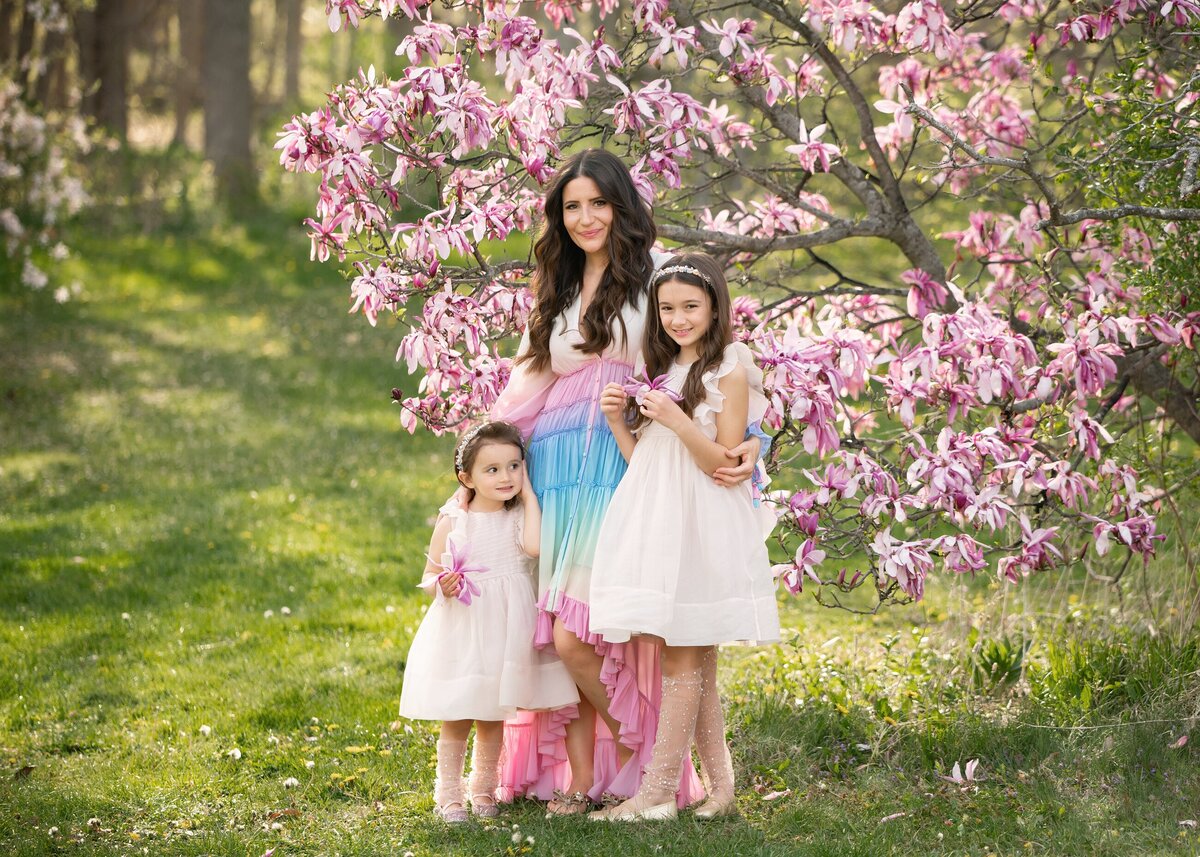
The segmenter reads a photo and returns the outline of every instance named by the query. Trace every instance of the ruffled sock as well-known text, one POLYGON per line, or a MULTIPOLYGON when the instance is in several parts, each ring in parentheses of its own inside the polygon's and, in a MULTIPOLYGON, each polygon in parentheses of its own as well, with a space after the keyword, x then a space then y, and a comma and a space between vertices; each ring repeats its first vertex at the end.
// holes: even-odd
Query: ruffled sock
POLYGON ((434 790, 434 798, 438 814, 448 821, 466 819, 463 774, 466 751, 466 742, 439 738, 437 745, 437 773, 434 790))
POLYGON ((499 774, 501 750, 501 741, 483 742, 477 732, 473 749, 472 766, 469 782, 469 792, 472 810, 476 815, 484 817, 495 817, 498 813, 495 795, 500 779, 499 774))

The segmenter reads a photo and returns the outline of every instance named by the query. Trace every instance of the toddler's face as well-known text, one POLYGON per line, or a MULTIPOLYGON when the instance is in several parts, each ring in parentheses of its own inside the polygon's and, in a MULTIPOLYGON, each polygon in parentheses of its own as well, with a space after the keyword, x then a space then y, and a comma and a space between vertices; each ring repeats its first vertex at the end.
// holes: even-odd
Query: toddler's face
POLYGON ((470 469, 469 474, 463 474, 464 484, 478 495, 486 499, 498 502, 506 502, 519 494, 523 487, 523 461, 520 448, 510 444, 490 443, 480 448, 470 469))

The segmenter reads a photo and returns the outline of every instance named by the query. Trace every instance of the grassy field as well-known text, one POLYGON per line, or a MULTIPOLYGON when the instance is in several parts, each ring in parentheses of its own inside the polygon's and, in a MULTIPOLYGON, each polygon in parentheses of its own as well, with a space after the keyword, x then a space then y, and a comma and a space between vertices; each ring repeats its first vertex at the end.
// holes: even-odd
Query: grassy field
POLYGON ((1200 778, 1194 744, 1179 745, 1200 714, 1200 646, 1140 631, 1101 596, 1076 599, 1080 587, 1062 579, 1003 594, 989 581, 931 581, 929 603, 869 618, 828 611, 805 599, 786 603, 787 642, 777 647, 726 651, 721 662, 739 778, 741 817, 705 824, 688 817, 664 827, 602 828, 577 819, 548 821, 532 803, 512 807, 498 823, 449 830, 431 817, 434 731, 395 720, 403 658, 425 602, 416 587, 432 513, 451 489, 447 440, 400 432, 389 388, 410 383, 389 360, 400 333, 347 317, 336 272, 309 264, 301 230, 276 218, 252 226, 138 236, 78 235, 70 274, 83 284, 82 298, 59 306, 47 295, 0 285, 0 852, 5 854, 342 855, 642 854, 731 855, 1037 854, 1136 855, 1200 853, 1200 778), (941 776, 972 759, 981 759, 975 782, 951 783, 941 776))

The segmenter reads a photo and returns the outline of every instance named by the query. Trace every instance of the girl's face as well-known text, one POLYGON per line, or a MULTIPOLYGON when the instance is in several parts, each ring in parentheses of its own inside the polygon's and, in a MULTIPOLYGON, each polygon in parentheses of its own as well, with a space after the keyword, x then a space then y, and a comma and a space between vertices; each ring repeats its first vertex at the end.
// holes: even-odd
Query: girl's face
POLYGON ((657 294, 659 318, 664 330, 680 348, 681 352, 694 350, 714 320, 713 302, 705 289, 675 280, 668 280, 658 285, 657 294))
POLYGON ((515 445, 504 443, 487 443, 478 450, 469 472, 459 474, 464 486, 474 491, 477 497, 501 504, 517 496, 523 488, 523 462, 521 450, 515 445))
POLYGON ((607 255, 608 241, 614 215, 613 207, 604 197, 595 181, 585 176, 579 176, 567 183, 563 191, 562 202, 562 213, 564 226, 572 241, 587 255, 600 254, 607 255))

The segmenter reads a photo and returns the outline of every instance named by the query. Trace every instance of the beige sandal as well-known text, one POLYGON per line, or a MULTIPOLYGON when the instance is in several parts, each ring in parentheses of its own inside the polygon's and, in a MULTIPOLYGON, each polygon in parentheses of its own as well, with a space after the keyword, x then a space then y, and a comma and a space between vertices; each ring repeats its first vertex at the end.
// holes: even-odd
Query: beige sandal
POLYGON ((578 791, 568 795, 560 790, 555 790, 555 797, 546 804, 546 817, 576 815, 581 815, 591 810, 593 805, 592 801, 586 793, 578 791))

